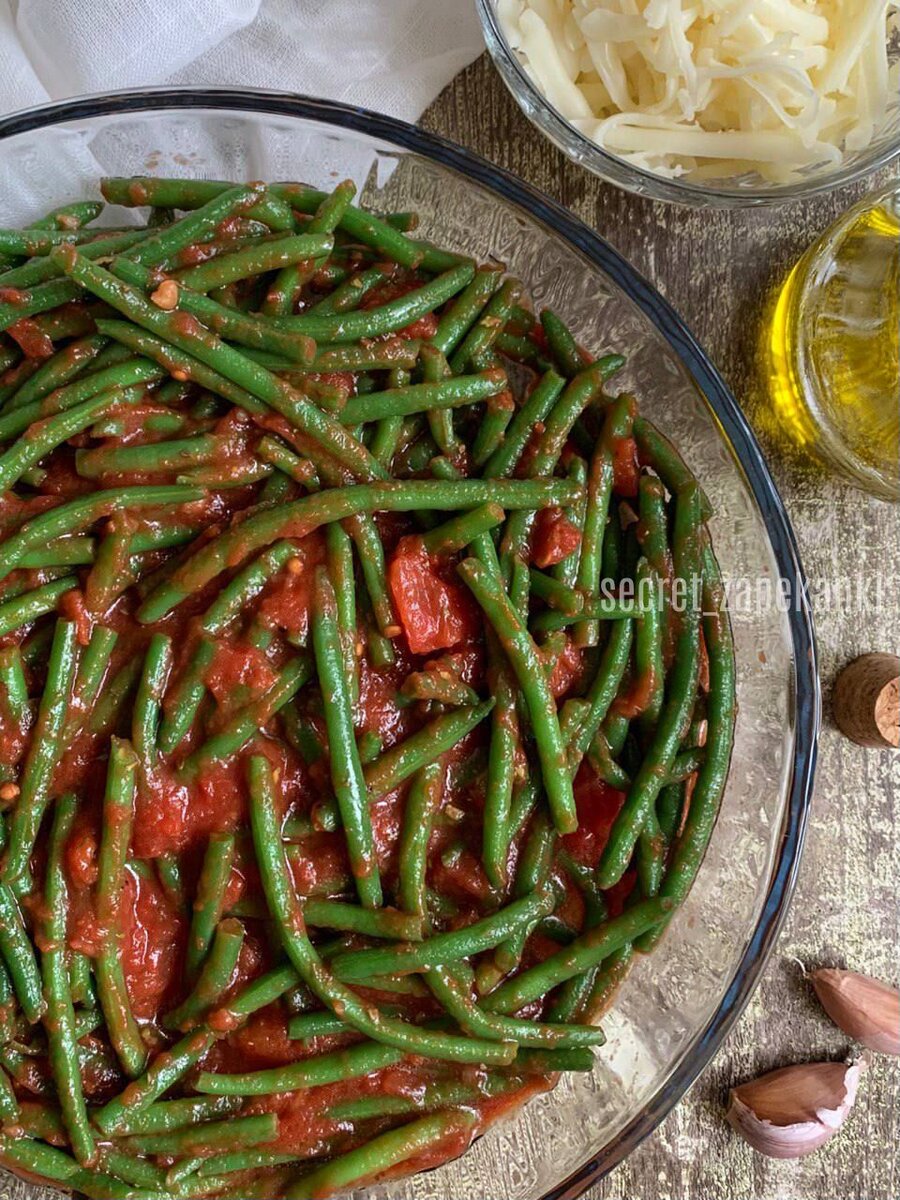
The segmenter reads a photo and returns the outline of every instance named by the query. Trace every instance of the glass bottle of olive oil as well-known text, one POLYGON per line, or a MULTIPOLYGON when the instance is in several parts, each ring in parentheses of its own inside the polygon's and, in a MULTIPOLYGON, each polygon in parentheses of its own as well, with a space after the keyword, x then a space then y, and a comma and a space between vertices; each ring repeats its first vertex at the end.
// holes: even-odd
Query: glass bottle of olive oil
POLYGON ((772 403, 796 443, 837 468, 859 486, 884 499, 900 501, 900 180, 889 187, 872 195, 847 212, 796 264, 778 294, 766 332, 765 353, 772 403))

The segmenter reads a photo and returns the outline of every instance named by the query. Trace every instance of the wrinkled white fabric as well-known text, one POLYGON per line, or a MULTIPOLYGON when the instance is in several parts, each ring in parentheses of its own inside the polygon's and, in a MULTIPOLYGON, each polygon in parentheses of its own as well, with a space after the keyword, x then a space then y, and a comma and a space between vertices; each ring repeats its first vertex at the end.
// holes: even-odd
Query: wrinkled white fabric
POLYGON ((477 56, 483 46, 473 0, 87 0, 0 0, 0 112, 5 113, 74 95, 147 85, 240 86, 292 91, 369 107, 410 120, 415 119, 454 75, 477 56))

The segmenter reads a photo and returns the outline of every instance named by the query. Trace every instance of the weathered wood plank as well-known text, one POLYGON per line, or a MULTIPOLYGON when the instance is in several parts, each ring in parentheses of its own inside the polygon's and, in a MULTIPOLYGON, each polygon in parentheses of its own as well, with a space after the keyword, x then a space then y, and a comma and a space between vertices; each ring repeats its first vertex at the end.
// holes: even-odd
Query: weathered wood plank
POLYGON ((900 858, 895 822, 900 791, 900 756, 857 748, 836 732, 827 709, 827 689, 839 665, 869 649, 897 651, 900 608, 900 510, 822 475, 787 451, 767 406, 765 384, 758 376, 756 347, 765 300, 806 246, 866 189, 861 185, 806 204, 734 213, 663 206, 615 190, 570 163, 525 121, 485 56, 457 78, 426 113, 422 123, 521 176, 561 201, 622 251, 675 305, 719 366, 758 431, 794 525, 814 598, 827 710, 815 801, 796 897, 781 941, 752 1003, 712 1065, 669 1119, 621 1168, 589 1194, 593 1200, 894 1200, 900 1191, 897 1150, 899 1065, 881 1057, 866 1075, 854 1116, 827 1148, 801 1162, 773 1162, 752 1154, 721 1120, 729 1085, 779 1064, 819 1057, 840 1057, 847 1049, 846 1040, 824 1018, 792 959, 854 967, 888 979, 896 976, 900 858), (859 579, 863 585, 847 604, 827 601, 827 586, 859 579))

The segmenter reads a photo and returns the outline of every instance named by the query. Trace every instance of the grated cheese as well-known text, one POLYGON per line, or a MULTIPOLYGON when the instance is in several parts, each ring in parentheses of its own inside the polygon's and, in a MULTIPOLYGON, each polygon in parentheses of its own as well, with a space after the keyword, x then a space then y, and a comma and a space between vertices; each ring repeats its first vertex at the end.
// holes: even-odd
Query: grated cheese
POLYGON ((900 102, 900 62, 889 63, 886 27, 900 11, 900 0, 497 0, 498 15, 512 49, 517 52, 526 72, 554 108, 587 137, 619 157, 664 176, 701 180, 755 173, 772 183, 792 182, 812 168, 839 165, 846 154, 861 151, 876 137, 900 102))

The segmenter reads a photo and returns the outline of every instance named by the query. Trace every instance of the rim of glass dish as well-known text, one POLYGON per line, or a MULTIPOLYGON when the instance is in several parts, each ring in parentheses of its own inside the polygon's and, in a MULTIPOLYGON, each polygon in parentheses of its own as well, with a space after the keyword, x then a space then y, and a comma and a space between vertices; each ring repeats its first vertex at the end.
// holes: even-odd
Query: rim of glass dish
POLYGON ((586 137, 553 106, 526 73, 517 55, 511 48, 497 16, 495 0, 476 0, 488 49, 501 77, 526 116, 575 162, 615 185, 653 199, 676 203, 736 208, 771 205, 814 197, 852 183, 888 165, 900 157, 900 136, 857 164, 830 172, 824 171, 793 183, 761 186, 752 189, 694 184, 686 181, 668 179, 610 153, 586 137), (528 97, 532 107, 529 112, 505 72, 512 73, 518 86, 528 97), (568 145, 577 146, 577 153, 570 153, 568 145))
POLYGON ((794 757, 781 840, 763 907, 732 980, 717 1008, 661 1088, 611 1142, 563 1182, 547 1192, 541 1200, 573 1200, 625 1158, 659 1124, 704 1069, 748 1002, 786 915, 799 864, 814 778, 820 709, 816 646, 807 585, 790 522, 753 432, 720 375, 676 311, 617 251, 561 206, 525 182, 451 142, 405 122, 367 110, 295 94, 243 89, 157 89, 105 93, 25 110, 0 119, 0 140, 67 122, 133 112, 179 109, 229 110, 307 119, 368 135, 430 159, 499 194, 563 237, 622 288, 671 346, 716 417, 759 507, 779 570, 796 601, 787 612, 794 659, 794 757))

